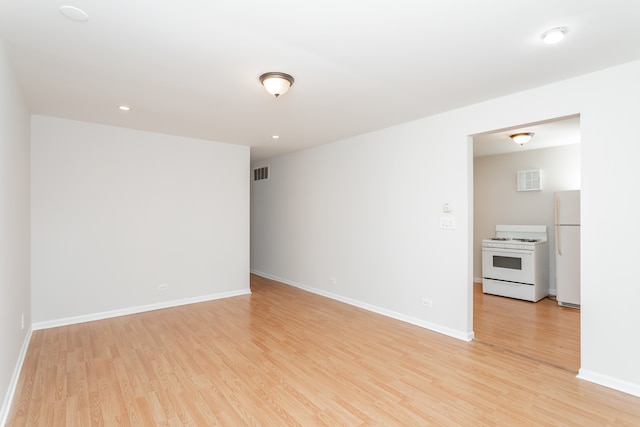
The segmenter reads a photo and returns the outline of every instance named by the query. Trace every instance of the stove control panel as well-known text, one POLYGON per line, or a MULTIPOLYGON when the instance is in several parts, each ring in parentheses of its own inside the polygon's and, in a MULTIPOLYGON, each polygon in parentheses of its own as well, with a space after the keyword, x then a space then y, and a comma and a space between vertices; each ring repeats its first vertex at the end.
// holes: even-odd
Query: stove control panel
POLYGON ((522 243, 511 241, 507 242, 495 241, 483 241, 482 247, 487 248, 513 249, 528 250, 534 251, 535 243, 522 243))

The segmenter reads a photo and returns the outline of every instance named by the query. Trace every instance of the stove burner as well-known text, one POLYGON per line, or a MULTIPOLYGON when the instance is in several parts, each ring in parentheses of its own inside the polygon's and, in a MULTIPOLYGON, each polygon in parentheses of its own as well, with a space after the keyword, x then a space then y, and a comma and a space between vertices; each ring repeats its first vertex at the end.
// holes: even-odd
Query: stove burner
POLYGON ((496 241, 503 241, 516 242, 531 243, 535 243, 543 241, 540 239, 517 238, 509 237, 493 237, 487 240, 496 241))

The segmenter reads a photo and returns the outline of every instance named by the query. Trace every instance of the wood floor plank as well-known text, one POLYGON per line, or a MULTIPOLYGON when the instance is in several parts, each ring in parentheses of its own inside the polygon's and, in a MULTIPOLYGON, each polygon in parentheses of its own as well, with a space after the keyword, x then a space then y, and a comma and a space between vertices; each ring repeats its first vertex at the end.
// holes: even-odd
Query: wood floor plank
POLYGON ((498 346, 537 360, 546 362, 577 373, 580 366, 580 310, 559 306, 555 300, 545 298, 536 303, 486 294, 482 294, 482 285, 477 282, 474 286, 474 327, 475 339, 480 342, 498 346))
POLYGON ((252 294, 214 301, 34 332, 25 360, 9 420, 9 426, 70 425, 113 426, 229 426, 252 425, 258 426, 471 425, 565 425, 569 426, 640 425, 640 399, 575 378, 579 359, 579 337, 570 337, 569 327, 579 328, 579 313, 561 310, 549 315, 540 314, 541 303, 508 304, 504 299, 476 301, 474 319, 478 340, 468 343, 252 275, 252 294), (509 336, 508 312, 523 323, 517 327, 527 338, 509 336))

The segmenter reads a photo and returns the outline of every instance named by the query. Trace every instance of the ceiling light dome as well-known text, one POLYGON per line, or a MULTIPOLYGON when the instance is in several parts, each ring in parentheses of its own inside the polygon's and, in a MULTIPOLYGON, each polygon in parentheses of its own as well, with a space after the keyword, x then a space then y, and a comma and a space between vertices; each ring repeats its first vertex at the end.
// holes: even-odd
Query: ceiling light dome
POLYGON ((530 141, 530 140, 534 134, 535 133, 528 132, 526 133, 519 133, 510 135, 510 137, 513 141, 521 146, 530 141))
POLYGON ((547 44, 554 44, 559 42, 563 39, 568 30, 566 27, 559 27, 548 30, 541 35, 541 39, 547 44))
POLYGON ((269 72, 262 75, 258 78, 268 92, 276 97, 276 98, 283 94, 287 92, 292 85, 293 85, 294 79, 291 75, 285 73, 279 72, 269 72))

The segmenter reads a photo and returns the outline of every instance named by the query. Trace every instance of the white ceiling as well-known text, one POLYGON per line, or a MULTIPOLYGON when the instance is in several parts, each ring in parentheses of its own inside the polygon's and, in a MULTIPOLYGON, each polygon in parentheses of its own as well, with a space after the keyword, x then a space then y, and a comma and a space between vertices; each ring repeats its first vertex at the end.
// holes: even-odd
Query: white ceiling
POLYGON ((581 143, 580 132, 580 117, 569 117, 542 123, 529 124, 481 135, 475 135, 473 138, 473 150, 474 157, 512 153, 564 145, 577 144, 581 143), (515 143, 510 139, 511 134, 530 132, 534 134, 530 141, 522 146, 515 143))
POLYGON ((1 0, 0 5, 0 35, 5 39, 8 55, 34 113, 252 146, 252 158, 256 160, 323 144, 630 61, 640 59, 640 1, 636 0, 348 0, 299 1, 293 0, 69 0, 69 4, 87 11, 90 20, 80 23, 68 20, 59 11, 59 1, 1 0), (257 78, 268 70, 290 73, 297 79, 291 90, 277 100, 265 92, 257 78), (542 44, 539 34, 558 25, 570 28, 564 42, 550 46, 542 44), (117 109, 118 104, 129 104, 133 109, 126 114, 117 109), (273 133, 282 137, 272 141, 273 133))

